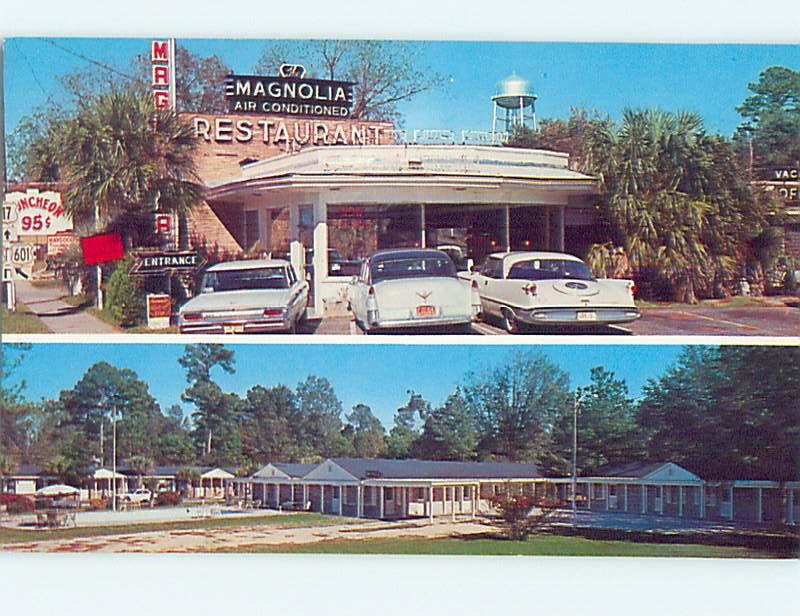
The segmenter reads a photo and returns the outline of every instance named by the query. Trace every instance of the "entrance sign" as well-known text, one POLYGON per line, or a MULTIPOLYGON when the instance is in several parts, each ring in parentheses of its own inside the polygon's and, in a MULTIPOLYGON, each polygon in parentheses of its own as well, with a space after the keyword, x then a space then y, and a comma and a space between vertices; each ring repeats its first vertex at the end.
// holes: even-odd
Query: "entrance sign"
POLYGON ((146 297, 147 319, 148 328, 153 329, 165 329, 169 327, 172 307, 170 294, 148 294, 146 297))
POLYGON ((231 112, 269 113, 296 116, 333 117, 346 118, 350 116, 353 102, 353 82, 299 78, 295 75, 304 73, 304 69, 295 65, 282 65, 280 76, 229 75, 226 79, 225 92, 231 112))
POLYGON ((40 192, 35 189, 30 189, 25 192, 11 192, 6 195, 3 205, 3 226, 11 232, 11 237, 18 236, 43 236, 73 230, 73 217, 63 209, 61 192, 51 191, 40 192))
POLYGON ((152 252, 140 252, 135 254, 136 260, 129 273, 136 275, 161 275, 173 272, 180 273, 190 273, 205 265, 205 260, 195 251, 154 251, 152 252))

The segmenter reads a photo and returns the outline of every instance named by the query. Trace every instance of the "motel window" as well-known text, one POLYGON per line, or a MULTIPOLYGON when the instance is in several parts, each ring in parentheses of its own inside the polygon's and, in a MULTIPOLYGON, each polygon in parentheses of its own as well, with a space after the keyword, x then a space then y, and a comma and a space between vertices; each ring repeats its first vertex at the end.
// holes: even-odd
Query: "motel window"
POLYGON ((385 500, 388 502, 393 500, 393 496, 394 490, 393 488, 385 488, 384 492, 385 496, 385 500))

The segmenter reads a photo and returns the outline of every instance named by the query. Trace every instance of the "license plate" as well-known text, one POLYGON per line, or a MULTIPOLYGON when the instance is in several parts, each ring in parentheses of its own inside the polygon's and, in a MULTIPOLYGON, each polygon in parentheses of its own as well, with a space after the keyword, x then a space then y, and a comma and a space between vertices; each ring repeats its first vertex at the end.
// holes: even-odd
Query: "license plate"
POLYGON ((238 325, 227 325, 223 326, 223 333, 228 334, 244 333, 244 327, 243 323, 238 325))
POLYGON ((426 305, 416 306, 416 317, 432 317, 436 315, 436 309, 434 306, 426 305))
POLYGON ((596 321, 597 317, 596 312, 592 311, 578 311, 577 314, 577 321, 596 321))

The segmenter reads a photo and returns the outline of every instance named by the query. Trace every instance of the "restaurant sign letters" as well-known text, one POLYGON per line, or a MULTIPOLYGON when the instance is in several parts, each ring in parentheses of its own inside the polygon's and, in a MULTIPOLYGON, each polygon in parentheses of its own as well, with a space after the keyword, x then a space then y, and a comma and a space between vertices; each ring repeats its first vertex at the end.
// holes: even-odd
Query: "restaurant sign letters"
POLYGON ((226 79, 225 91, 230 111, 242 113, 265 113, 298 116, 349 118, 353 102, 353 82, 307 79, 303 78, 305 70, 297 65, 283 65, 278 76, 229 75, 226 79))
POLYGON ((205 264, 205 260, 197 252, 189 251, 155 251, 151 252, 140 252, 136 254, 134 264, 129 273, 136 275, 161 275, 172 272, 183 273, 191 273, 205 264))

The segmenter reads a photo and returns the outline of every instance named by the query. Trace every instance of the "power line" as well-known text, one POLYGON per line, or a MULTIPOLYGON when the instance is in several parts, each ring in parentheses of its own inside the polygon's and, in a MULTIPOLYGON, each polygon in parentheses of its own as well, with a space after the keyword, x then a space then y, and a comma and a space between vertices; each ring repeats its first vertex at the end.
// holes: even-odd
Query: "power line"
POLYGON ((58 49, 85 61, 95 65, 111 73, 117 74, 131 81, 137 82, 141 81, 105 63, 70 49, 58 43, 51 39, 43 39, 47 42, 58 49))
POLYGON ((59 106, 53 99, 50 93, 43 85, 33 68, 33 66, 17 40, 11 39, 15 46, 22 56, 34 80, 48 100, 53 106, 59 106))

